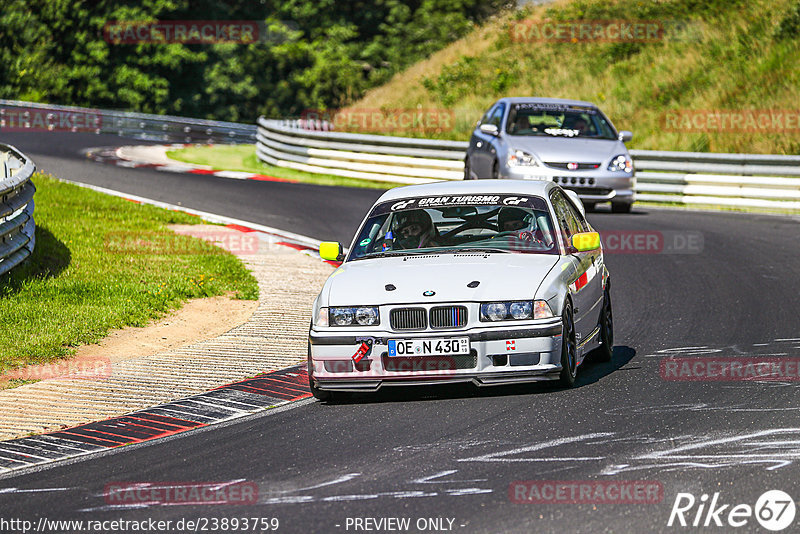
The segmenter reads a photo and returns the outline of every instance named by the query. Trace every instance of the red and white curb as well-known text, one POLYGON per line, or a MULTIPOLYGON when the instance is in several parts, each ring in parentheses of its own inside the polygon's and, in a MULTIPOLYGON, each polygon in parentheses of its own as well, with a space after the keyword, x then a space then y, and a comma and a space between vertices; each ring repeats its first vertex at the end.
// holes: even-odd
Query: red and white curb
POLYGON ((0 475, 13 474, 20 470, 154 440, 255 414, 310 397, 308 386, 308 377, 304 364, 268 373, 223 386, 210 391, 125 415, 44 434, 0 442, 0 475))
MULTIPOLYGON (((292 183, 297 183, 297 181, 263 174, 240 171, 220 170, 213 169, 206 166, 175 162, 154 161, 143 159, 130 159, 121 155, 121 150, 129 147, 99 147, 84 150, 84 154, 90 159, 97 162, 129 168, 150 168, 158 171, 212 176, 231 179, 266 181, 292 183)), ((157 146, 164 149, 179 149, 194 146, 190 144, 174 144, 157 146)))

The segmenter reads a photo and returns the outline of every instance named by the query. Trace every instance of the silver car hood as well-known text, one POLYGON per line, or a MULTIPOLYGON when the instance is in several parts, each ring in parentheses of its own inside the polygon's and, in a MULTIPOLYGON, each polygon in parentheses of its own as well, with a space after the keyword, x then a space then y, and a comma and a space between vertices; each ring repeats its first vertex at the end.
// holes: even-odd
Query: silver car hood
POLYGON ((507 142, 509 147, 525 151, 536 155, 542 162, 603 163, 615 155, 628 153, 622 141, 614 140, 569 138, 561 137, 526 136, 514 136, 508 135, 507 142))
POLYGON ((328 299, 320 305, 339 306, 398 304, 469 301, 488 301, 533 299, 541 282, 558 260, 560 256, 543 254, 497 253, 488 255, 467 253, 455 254, 450 253, 360 260, 345 263, 330 276, 322 293, 328 299), (466 286, 473 281, 481 282, 475 289, 466 286), (392 284, 397 289, 390 291, 386 290, 386 284, 392 284), (422 296, 427 291, 436 292, 431 296, 422 296))

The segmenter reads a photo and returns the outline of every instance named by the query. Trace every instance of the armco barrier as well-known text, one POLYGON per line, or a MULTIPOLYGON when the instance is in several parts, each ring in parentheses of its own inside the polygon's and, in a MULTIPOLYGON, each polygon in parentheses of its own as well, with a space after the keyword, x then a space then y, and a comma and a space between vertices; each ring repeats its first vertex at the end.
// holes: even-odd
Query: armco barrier
MULTIPOLYGON (((463 178, 464 158, 468 144, 464 142, 446 141, 333 132, 323 124, 270 120, 262 118, 258 120, 257 150, 258 158, 269 164, 311 172, 382 181, 411 184, 437 180, 457 180, 463 178)), ((698 153, 632 150, 637 180, 636 190, 638 200, 800 210, 800 156, 698 153)))
POLYGON ((111 134, 139 139, 167 142, 196 143, 255 143, 256 126, 249 124, 206 120, 181 117, 53 105, 0 99, 0 134, 4 131, 76 131, 111 134))
POLYGON ((35 171, 35 166, 31 160, 12 146, 0 144, 0 201, 0 275, 4 274, 27 258, 33 252, 35 243, 34 206, 33 197, 36 189, 30 178, 35 171))

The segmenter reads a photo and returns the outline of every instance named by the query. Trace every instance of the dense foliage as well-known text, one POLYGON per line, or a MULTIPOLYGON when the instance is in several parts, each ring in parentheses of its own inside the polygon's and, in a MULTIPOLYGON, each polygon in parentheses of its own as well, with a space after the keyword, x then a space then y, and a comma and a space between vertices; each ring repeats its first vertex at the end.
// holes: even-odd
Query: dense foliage
POLYGON ((298 115, 305 109, 339 107, 359 98, 366 89, 381 84, 398 71, 463 36, 503 6, 500 0, 396 0, 354 1, 312 0, 144 0, 137 2, 62 0, 5 0, 0 19, 0 98, 25 100, 249 122, 260 114, 276 117, 298 115), (254 44, 115 44, 104 39, 103 27, 110 21, 156 21, 161 20, 242 20, 266 22, 271 38, 254 44))

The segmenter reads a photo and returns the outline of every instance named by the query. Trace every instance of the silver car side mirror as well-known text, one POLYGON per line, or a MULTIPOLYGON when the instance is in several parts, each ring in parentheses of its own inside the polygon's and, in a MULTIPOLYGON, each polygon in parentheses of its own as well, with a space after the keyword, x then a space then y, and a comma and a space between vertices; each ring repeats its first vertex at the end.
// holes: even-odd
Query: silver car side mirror
POLYGON ((499 135, 499 130, 497 126, 493 124, 489 124, 487 123, 485 124, 481 124, 479 128, 482 132, 490 135, 497 136, 499 135))
POLYGON ((633 133, 630 131, 620 131, 618 135, 618 139, 624 143, 627 142, 631 141, 633 137, 633 133))

